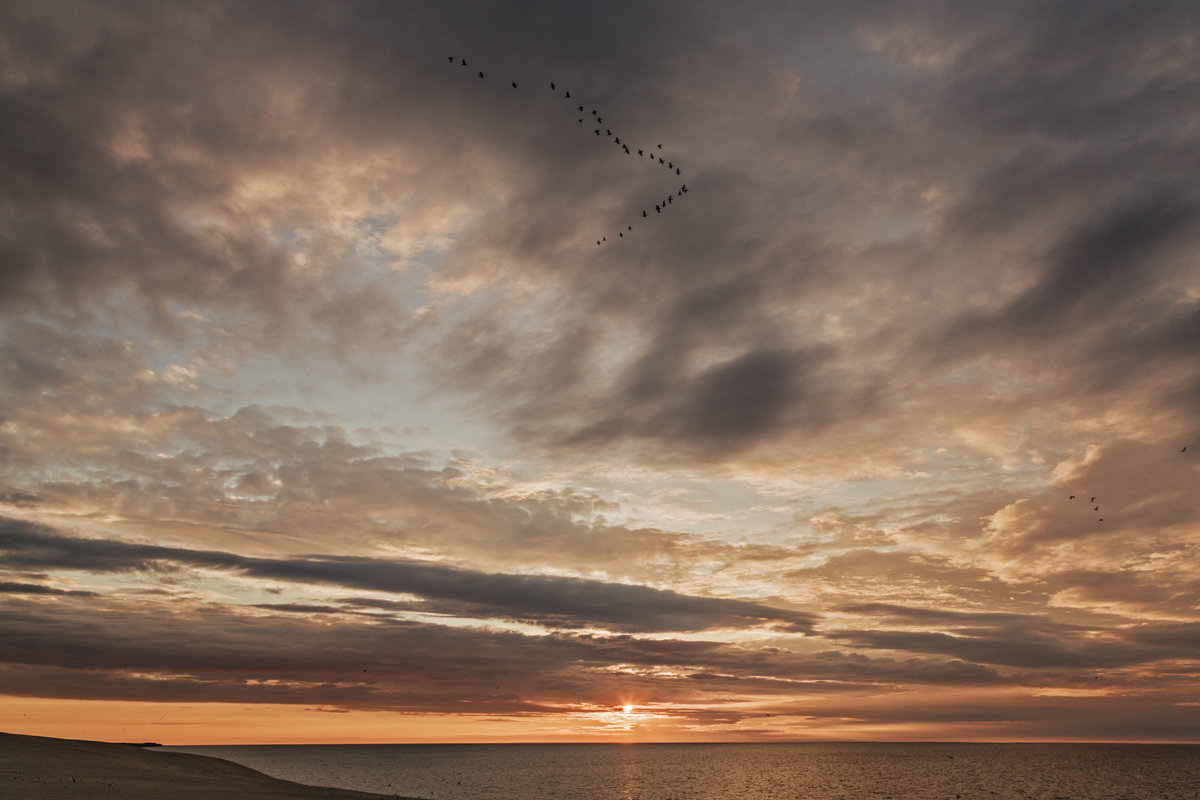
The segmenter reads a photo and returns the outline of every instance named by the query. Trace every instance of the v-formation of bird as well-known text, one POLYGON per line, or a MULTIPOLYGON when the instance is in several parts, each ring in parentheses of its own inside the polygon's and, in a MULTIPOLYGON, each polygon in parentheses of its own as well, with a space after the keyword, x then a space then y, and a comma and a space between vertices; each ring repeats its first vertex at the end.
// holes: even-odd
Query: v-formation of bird
MULTIPOLYGON (((608 127, 601 128, 603 117, 597 109, 590 109, 590 115, 585 115, 585 105, 576 105, 579 115, 577 122, 582 123, 591 118, 596 126, 593 130, 595 135, 611 141, 627 156, 633 157, 635 151, 638 158, 648 158, 652 165, 663 167, 676 176, 682 176, 682 169, 672 160, 666 158, 662 153, 662 144, 657 144, 655 148, 636 148, 625 142, 608 127)), ((664 199, 654 205, 655 214, 660 214, 673 204, 674 198, 681 198, 689 192, 686 184, 681 184, 672 192, 668 192, 664 199)), ((628 224, 616 234, 618 239, 625 239, 627 233, 632 233, 634 225, 628 224)), ((449 55, 446 60, 452 65, 458 59, 460 67, 468 67, 468 60, 449 55)), ((554 81, 548 83, 550 90, 557 93, 560 89, 554 81)), ((596 241, 596 245, 600 246, 608 242, 606 234, 596 241)), ((572 99, 571 91, 563 89, 563 99, 572 99)), ((641 210, 641 219, 648 219, 648 208, 641 210)), ((480 79, 486 80, 486 73, 481 69, 477 74, 480 79)), ((510 85, 513 90, 519 89, 517 81, 512 81, 510 85)))

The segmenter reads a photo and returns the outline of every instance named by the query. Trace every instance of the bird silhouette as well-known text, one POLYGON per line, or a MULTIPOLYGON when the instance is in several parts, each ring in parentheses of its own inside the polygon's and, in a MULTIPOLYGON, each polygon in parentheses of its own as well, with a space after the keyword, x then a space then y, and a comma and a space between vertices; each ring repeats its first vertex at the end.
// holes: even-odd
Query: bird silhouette
POLYGON ((571 96, 570 92, 568 91, 565 92, 565 97, 568 98, 572 97, 571 96))
POLYGON ((662 149, 662 145, 660 144, 658 144, 657 147, 658 149, 662 149))
POLYGON ((556 89, 555 83, 554 82, 550 82, 549 85, 552 91, 556 89))
POLYGON ((680 169, 676 167, 675 171, 676 175, 680 175, 681 173, 680 169))
POLYGON ((518 88, 518 84, 514 81, 511 85, 513 89, 517 89, 518 88))
POLYGON ((613 135, 611 131, 611 129, 606 129, 606 134, 607 136, 611 136, 613 135))
POLYGON ((596 109, 592 109, 591 112, 592 115, 595 116, 599 113, 598 112, 596 109))
POLYGON ((455 57, 451 56, 447 58, 450 63, 453 63, 455 57))
POLYGON ((597 117, 597 121, 598 123, 602 123, 603 122, 603 118, 601 117, 597 117))
POLYGON ((1071 495, 1070 497, 1069 495, 1069 500, 1074 500, 1076 496, 1075 495, 1071 495))
POLYGON ((655 206, 656 213, 661 213, 661 207, 658 205, 655 206))
POLYGON ((667 167, 668 165, 668 169, 673 169, 674 167, 674 165, 670 162, 668 162, 667 167))
POLYGON ((665 163, 664 162, 662 158, 660 156, 658 159, 658 163, 661 164, 665 163))
POLYGON ((467 66, 467 61, 464 59, 461 60, 461 65, 463 66, 467 66))
POLYGON ((1180 451, 1181 453, 1186 452, 1187 448, 1186 444, 1180 451))
POLYGON ((481 70, 478 74, 481 79, 483 79, 485 76, 484 72, 482 71, 481 70))
POLYGON ((597 128, 594 132, 596 136, 599 136, 600 134, 599 128, 598 130, 597 128))
POLYGON ((1100 511, 1099 506, 1096 506, 1092 509, 1095 511, 1100 511))
POLYGON ((643 157, 644 155, 644 153, 642 149, 638 149, 638 153, 639 157, 643 157))
POLYGON ((1094 496, 1092 497, 1091 498, 1091 502, 1095 502, 1096 501, 1096 497, 1094 496))
POLYGON ((623 238, 623 232, 619 232, 619 237, 622 238, 623 238))
POLYGON ((645 218, 647 217, 647 213, 644 209, 642 212, 642 217, 645 218))

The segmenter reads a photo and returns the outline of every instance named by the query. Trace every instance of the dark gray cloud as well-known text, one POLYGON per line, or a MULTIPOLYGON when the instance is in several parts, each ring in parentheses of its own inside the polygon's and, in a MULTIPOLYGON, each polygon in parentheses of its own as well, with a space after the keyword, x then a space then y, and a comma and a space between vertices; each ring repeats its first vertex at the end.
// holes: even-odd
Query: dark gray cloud
MULTIPOLYGON (((1124 304, 1137 302, 1139 292, 1158 290, 1152 278, 1164 250, 1173 242, 1195 237, 1196 205, 1193 199, 1179 197, 1177 188, 1166 186, 1131 200, 1074 230, 1047 257, 1048 267, 1039 282, 993 314, 967 314, 945 332, 946 342, 978 352, 979 342, 989 349, 998 341, 1011 342, 1017 339, 1046 339, 1070 330, 1073 336, 1090 327, 1109 328, 1110 319, 1124 304)), ((1096 344, 1097 355, 1108 346, 1108 336, 1096 344)))
POLYGON ((763 624, 795 632, 810 631, 815 618, 810 614, 733 599, 697 597, 650 587, 553 576, 490 574, 429 563, 333 556, 280 559, 256 558, 226 553, 62 536, 44 528, 14 520, 0 521, 0 546, 5 550, 4 563, 19 568, 32 567, 117 572, 145 569, 176 569, 183 566, 215 568, 257 578, 417 595, 435 601, 429 611, 487 618, 526 619, 543 624, 571 627, 600 626, 632 631, 689 631, 763 624))
POLYGON ((68 590, 46 585, 7 581, 0 581, 0 593, 38 595, 55 595, 85 597, 100 597, 99 593, 83 590, 68 590))
POLYGON ((844 610, 924 629, 887 630, 825 631, 823 635, 862 647, 937 654, 973 663, 1037 669, 1052 668, 1109 669, 1194 656, 1195 647, 1185 642, 1190 626, 1152 624, 1132 629, 1111 624, 1087 626, 1054 621, 1044 616, 1008 613, 972 612, 906 607, 891 604, 868 603, 844 606, 844 610))
POLYGON ((398 710, 446 710, 467 705, 479 712, 548 712, 560 705, 590 701, 610 705, 617 693, 638 687, 659 702, 690 698, 698 690, 714 693, 814 694, 860 690, 887 692, 900 683, 983 686, 1004 682, 995 671, 963 663, 914 658, 899 660, 827 653, 807 657, 768 647, 754 650, 712 641, 563 634, 543 636, 395 620, 390 617, 344 616, 332 624, 325 613, 307 617, 297 609, 241 609, 173 600, 148 608, 144 600, 107 599, 100 619, 86 605, 49 607, 33 602, 8 604, 0 614, 0 643, 9 692, 39 696, 102 698, 115 686, 124 699, 159 700, 201 698, 239 702, 319 703, 355 708, 392 708, 398 710), (78 681, 80 669, 97 675, 96 683, 78 681))

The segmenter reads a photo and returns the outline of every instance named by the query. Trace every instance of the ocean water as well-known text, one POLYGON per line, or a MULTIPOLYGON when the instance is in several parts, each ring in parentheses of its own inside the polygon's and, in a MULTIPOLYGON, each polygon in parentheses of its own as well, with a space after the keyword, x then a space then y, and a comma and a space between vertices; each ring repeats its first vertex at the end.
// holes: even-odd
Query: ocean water
POLYGON ((1171 800, 1200 798, 1200 745, 851 743, 775 743, 767 744, 629 744, 327 745, 168 747, 163 750, 210 755, 243 764, 270 775, 311 785, 340 787, 431 800, 871 800, 1013 799, 1064 800, 1171 800))

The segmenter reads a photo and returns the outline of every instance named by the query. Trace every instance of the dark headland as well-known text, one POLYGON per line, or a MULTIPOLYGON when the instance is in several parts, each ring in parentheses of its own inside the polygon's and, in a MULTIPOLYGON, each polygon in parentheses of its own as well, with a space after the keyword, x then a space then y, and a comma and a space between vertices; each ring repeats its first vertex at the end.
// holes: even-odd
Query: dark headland
POLYGON ((308 786, 276 779, 225 760, 188 754, 156 751, 142 746, 0 733, 0 796, 32 800, 64 800, 71 797, 94 800, 230 800, 380 800, 394 796, 308 786))

